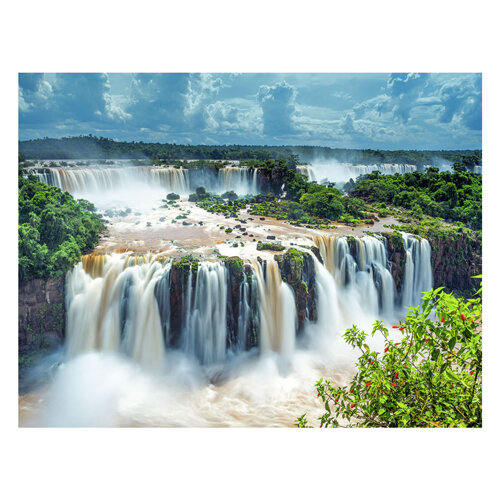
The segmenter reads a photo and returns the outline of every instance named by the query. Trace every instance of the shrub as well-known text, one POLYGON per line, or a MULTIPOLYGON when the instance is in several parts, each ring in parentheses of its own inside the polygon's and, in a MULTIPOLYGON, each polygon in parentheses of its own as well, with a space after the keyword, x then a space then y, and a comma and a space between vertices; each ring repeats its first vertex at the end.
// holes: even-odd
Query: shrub
MULTIPOLYGON (((465 300, 443 292, 442 287, 424 294, 423 305, 418 308, 411 308, 404 322, 392 328, 399 328, 403 336, 399 343, 389 339, 389 331, 379 320, 374 324, 372 335, 381 332, 385 338, 384 353, 371 350, 366 343, 367 334, 354 326, 344 334, 346 342, 361 352, 357 365, 358 371, 347 386, 334 387, 328 380, 319 380, 316 384, 318 395, 325 404, 325 412, 320 419, 321 427, 480 427, 482 423, 482 320, 481 287, 476 298, 465 300)), ((295 421, 299 427, 308 427, 305 413, 295 421)))

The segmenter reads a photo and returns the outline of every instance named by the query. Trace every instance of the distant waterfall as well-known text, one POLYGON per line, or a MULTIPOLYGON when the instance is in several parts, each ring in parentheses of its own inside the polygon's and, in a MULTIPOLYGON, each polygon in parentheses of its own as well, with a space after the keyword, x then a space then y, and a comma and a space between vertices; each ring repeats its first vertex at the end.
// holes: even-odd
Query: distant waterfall
POLYGON ((238 194, 258 194, 257 181, 258 169, 250 169, 246 167, 234 166, 228 166, 219 169, 219 180, 217 188, 216 186, 216 191, 222 193, 228 191, 234 191, 238 194))
POLYGON ((298 173, 306 176, 308 181, 310 182, 317 181, 315 173, 313 167, 312 167, 308 165, 300 165, 296 167, 298 173))
POLYGON ((35 175, 41 182, 79 196, 97 195, 101 192, 108 192, 125 188, 133 191, 138 188, 161 187, 167 193, 173 192, 183 196, 195 191, 198 186, 203 186, 210 192, 221 194, 227 191, 234 191, 239 195, 258 194, 258 169, 232 165, 219 168, 189 168, 169 166, 155 167, 138 167, 125 165, 115 166, 94 166, 83 166, 60 167, 38 167, 26 169, 27 174, 35 175))
POLYGON ((358 176, 367 174, 378 170, 385 175, 393 175, 397 173, 402 174, 415 172, 418 166, 409 164, 374 164, 368 165, 341 163, 334 161, 328 161, 322 162, 318 161, 309 166, 298 166, 297 169, 302 174, 307 175, 309 181, 324 182, 326 181, 331 182, 343 183, 351 179, 355 180, 358 176))

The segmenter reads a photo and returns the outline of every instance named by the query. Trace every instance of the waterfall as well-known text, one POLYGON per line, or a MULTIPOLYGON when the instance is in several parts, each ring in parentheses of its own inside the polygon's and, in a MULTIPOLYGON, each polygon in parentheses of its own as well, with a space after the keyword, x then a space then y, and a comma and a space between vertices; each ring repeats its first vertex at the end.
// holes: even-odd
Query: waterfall
POLYGON ((233 191, 240 195, 253 194, 257 194, 257 175, 258 169, 253 169, 253 171, 246 167, 234 166, 228 166, 219 169, 219 184, 215 190, 220 193, 228 191, 233 191))
POLYGON ((229 346, 235 353, 247 347, 252 311, 250 284, 244 279, 239 285, 237 297, 233 298, 229 296, 230 285, 229 274, 224 262, 200 262, 186 274, 185 269, 179 270, 173 283, 172 263, 151 255, 135 256, 123 254, 85 256, 67 275, 66 298, 68 312, 66 350, 70 358, 82 353, 97 350, 122 352, 140 364, 158 372, 165 363, 165 353, 167 348, 177 348, 206 365, 223 363, 229 346), (228 328, 228 318, 234 310, 235 323, 228 328), (229 342, 229 332, 234 341, 229 342))
POLYGON ((298 173, 299 173, 306 176, 308 181, 310 182, 317 181, 315 173, 313 167, 312 167, 308 165, 298 165, 296 168, 298 173))
POLYGON ((194 291, 192 284, 194 278, 191 270, 188 282, 188 296, 185 313, 185 319, 183 337, 184 350, 199 359, 203 364, 218 363, 223 362, 225 358, 227 335, 226 321, 227 272, 225 267, 220 263, 200 262, 195 279, 194 291))
MULTIPOLYGON (((81 353, 98 350, 120 352, 152 371, 161 371, 166 364, 168 350, 179 350, 202 365, 222 365, 228 357, 258 345, 262 354, 277 353, 281 362, 288 366, 295 350, 298 321, 295 292, 282 278, 277 261, 252 261, 246 272, 235 270, 224 262, 172 262, 162 257, 151 255, 136 256, 124 253, 107 255, 87 255, 68 273, 66 289, 67 330, 66 351, 69 358, 81 353)), ((428 240, 403 233, 406 256, 402 290, 398 295, 391 275, 386 238, 370 236, 357 237, 336 235, 315 236, 314 240, 324 265, 313 255, 314 273, 311 283, 315 288, 317 315, 310 325, 322 335, 334 337, 354 323, 366 325, 380 318, 391 322, 403 315, 405 307, 420 304, 422 292, 432 288, 431 251, 428 240)))
POLYGON ((216 170, 208 168, 189 168, 169 166, 159 166, 137 167, 124 163, 120 163, 116 166, 100 165, 57 167, 35 167, 26 169, 27 174, 35 175, 40 181, 48 185, 57 187, 74 195, 88 198, 95 197, 115 191, 122 190, 132 193, 139 189, 162 188, 162 192, 167 193, 173 192, 182 195, 186 195, 194 191, 198 186, 203 186, 210 192, 221 194, 227 191, 234 191, 239 195, 258 194, 258 169, 234 165, 223 167, 216 170))
POLYGON ((288 361, 294 352, 296 328, 296 309, 294 295, 290 287, 282 281, 278 265, 273 259, 262 264, 254 260, 253 264, 259 293, 260 323, 260 350, 265 353, 271 351, 279 353, 288 361))
POLYGON ((425 239, 410 234, 402 233, 406 255, 402 296, 404 306, 418 306, 422 301, 422 293, 431 289, 433 284, 433 279, 431 263, 431 248, 429 242, 425 239))
POLYGON ((393 175, 397 173, 402 174, 415 172, 418 166, 409 164, 379 164, 365 165, 345 163, 340 163, 335 161, 313 162, 312 166, 298 166, 297 169, 302 174, 307 175, 309 181, 345 183, 352 178, 354 181, 358 176, 367 174, 377 170, 386 175, 393 175))
MULTIPOLYGON (((344 319, 356 317, 355 312, 392 319, 397 311, 395 307, 397 296, 388 258, 385 239, 371 236, 355 237, 325 235, 315 237, 314 241, 319 250, 326 268, 334 279, 337 290, 343 290, 338 295, 340 314, 344 319)), ((432 273, 430 257, 430 246, 427 240, 409 235, 403 234, 406 252, 403 289, 401 294, 403 307, 420 304, 422 293, 432 288, 432 273)))
POLYGON ((161 370, 164 362, 164 344, 158 307, 154 294, 154 285, 163 272, 163 266, 149 256, 134 258, 118 254, 108 256, 87 256, 68 273, 66 297, 68 315, 66 348, 69 357, 92 350, 122 351, 143 366, 156 371, 161 370))

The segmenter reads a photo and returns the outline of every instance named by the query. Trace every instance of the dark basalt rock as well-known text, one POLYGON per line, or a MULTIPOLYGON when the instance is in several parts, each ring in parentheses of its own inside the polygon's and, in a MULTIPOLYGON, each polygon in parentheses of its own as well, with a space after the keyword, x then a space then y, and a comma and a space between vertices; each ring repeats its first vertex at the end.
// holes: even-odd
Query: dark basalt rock
POLYGON ((294 293, 297 311, 298 329, 299 334, 303 332, 306 320, 315 321, 317 317, 316 283, 315 279, 314 263, 310 254, 290 247, 283 255, 275 255, 275 259, 278 263, 283 281, 290 285, 294 293))
POLYGON ((35 279, 19 283, 18 298, 18 344, 19 366, 19 388, 21 392, 26 389, 25 379, 28 371, 33 362, 45 355, 56 350, 63 344, 65 336, 65 277, 45 279, 35 279))
POLYGON ((452 291, 469 292, 477 288, 479 283, 478 279, 471 278, 482 273, 482 242, 480 238, 476 233, 470 232, 463 232, 451 233, 440 236, 429 235, 427 238, 431 246, 431 262, 435 288, 443 286, 452 291))
POLYGON ((391 265, 391 273, 398 293, 401 292, 404 279, 404 272, 406 260, 406 252, 404 248, 404 245, 401 234, 393 232, 395 233, 383 233, 384 237, 386 238, 388 254, 388 259, 391 265))

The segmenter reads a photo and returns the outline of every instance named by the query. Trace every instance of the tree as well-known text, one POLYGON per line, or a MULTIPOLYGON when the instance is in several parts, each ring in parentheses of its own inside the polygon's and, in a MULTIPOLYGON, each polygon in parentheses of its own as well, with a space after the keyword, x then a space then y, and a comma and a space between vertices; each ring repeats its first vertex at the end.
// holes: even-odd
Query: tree
MULTIPOLYGON (((424 294, 423 306, 410 309, 404 322, 392 328, 401 330, 402 338, 396 342, 389 338, 389 331, 379 320, 375 324, 371 336, 381 332, 385 338, 385 346, 383 354, 373 350, 366 344, 367 334, 354 326, 345 333, 344 337, 348 344, 361 352, 357 365, 358 370, 348 386, 335 387, 329 381, 321 379, 316 384, 318 395, 325 404, 325 412, 320 420, 322 427, 480 427, 482 423, 482 320, 481 287, 474 298, 468 300, 458 299, 439 288, 424 294)), ((295 421, 299 427, 309 426, 305 413, 295 421)))
POLYGON ((466 172, 467 170, 466 165, 463 163, 459 162, 455 162, 454 164, 453 162, 453 171, 456 173, 462 172, 466 172))

